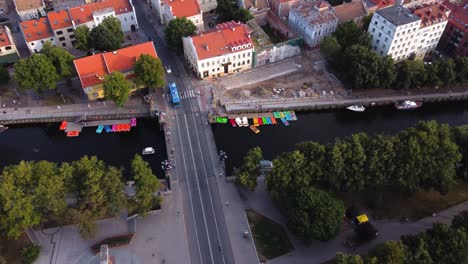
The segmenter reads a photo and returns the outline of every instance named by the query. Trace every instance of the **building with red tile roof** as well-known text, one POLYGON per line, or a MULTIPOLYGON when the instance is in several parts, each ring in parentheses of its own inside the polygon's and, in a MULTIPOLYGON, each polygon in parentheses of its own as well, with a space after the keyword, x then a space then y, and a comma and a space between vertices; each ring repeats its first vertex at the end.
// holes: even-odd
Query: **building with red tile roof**
POLYGON ((231 21, 226 23, 218 24, 216 29, 210 32, 200 34, 183 38, 184 55, 189 64, 189 66, 199 78, 219 77, 220 76, 244 71, 252 68, 253 43, 246 29, 245 24, 238 22, 231 21))
POLYGON ((360 23, 361 19, 367 15, 368 11, 365 4, 364 4, 363 0, 353 0, 350 2, 343 2, 343 4, 334 7, 335 12, 339 20, 339 23, 347 22, 352 20, 357 23, 360 23))
POLYGON ((288 24, 290 28, 302 35, 306 44, 312 47, 317 47, 322 39, 326 36, 334 32, 339 20, 332 6, 326 1, 320 1, 316 2, 308 1, 302 1, 291 7, 288 19, 288 24))
POLYGON ((18 60, 19 59, 19 55, 18 51, 14 42, 14 39, 8 26, 2 25, 0 25, 0 65, 2 65, 14 62, 18 60))
POLYGON ((50 41, 53 45, 57 45, 57 42, 49 23, 47 17, 40 17, 42 18, 25 21, 20 23, 20 27, 24 38, 31 53, 36 53, 40 51, 43 47, 43 46, 46 41, 50 41))
POLYGON ((17 12, 22 22, 23 21, 24 21, 37 18, 40 16, 44 16, 46 14, 45 9, 45 4, 43 0, 13 0, 17 12))
POLYGON ((292 6, 299 2, 301 0, 270 0, 270 4, 269 5, 272 12, 276 15, 281 18, 286 18, 289 16, 289 12, 291 7, 292 6))
POLYGON ((161 15, 163 23, 166 24, 170 21, 176 18, 180 18, 184 17, 193 22, 197 28, 198 32, 202 32, 204 23, 203 22, 202 10, 197 0, 162 0, 161 10, 162 14, 161 15))
POLYGON ((47 13, 47 17, 50 25, 53 31, 58 43, 58 45, 64 48, 68 48, 72 47, 75 41, 73 25, 71 19, 67 10, 61 10, 59 11, 52 11, 47 13))
POLYGON ((449 20, 444 32, 439 43, 439 47, 447 52, 452 55, 457 56, 468 56, 468 0, 466 0, 457 5, 449 2, 449 0, 443 3, 452 11, 449 16, 449 20))
MULTIPOLYGON (((127 79, 131 80, 135 77, 134 70, 135 63, 140 55, 146 54, 158 58, 153 42, 147 42, 110 52, 102 53, 77 59, 74 60, 74 64, 80 80, 83 90, 88 97, 89 100, 94 100, 104 98, 104 92, 103 87, 105 74, 107 75, 117 71, 124 73, 127 79)), ((135 90, 139 87, 134 86, 135 90)))

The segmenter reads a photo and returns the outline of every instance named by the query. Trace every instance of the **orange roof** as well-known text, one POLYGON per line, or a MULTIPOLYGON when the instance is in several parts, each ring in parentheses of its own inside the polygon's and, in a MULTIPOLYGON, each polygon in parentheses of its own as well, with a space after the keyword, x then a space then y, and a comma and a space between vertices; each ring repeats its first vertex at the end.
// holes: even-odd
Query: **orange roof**
POLYGON ((176 18, 187 17, 195 16, 200 14, 201 10, 197 0, 164 0, 165 4, 169 5, 171 8, 172 13, 176 18))
POLYGON ((350 2, 343 2, 343 4, 334 7, 337 16, 340 22, 344 22, 348 21, 365 16, 367 13, 366 9, 362 0, 353 0, 350 2))
POLYGON ((421 27, 424 27, 439 23, 440 22, 445 21, 449 18, 447 16, 450 11, 448 8, 441 4, 434 4, 436 5, 432 5, 414 9, 413 13, 418 16, 421 20, 421 27))
POLYGON ((3 47, 12 45, 12 43, 11 43, 8 35, 7 34, 6 29, 7 31, 7 26, 1 25, 0 26, 0 47, 3 47))
POLYGON ((20 23, 20 26, 24 36, 26 42, 29 42, 43 39, 53 37, 53 34, 49 26, 49 25, 48 21, 46 17, 40 17, 42 18, 25 21, 20 23))
POLYGON ((133 11, 131 6, 129 0, 104 0, 102 1, 80 6, 69 9, 70 16, 77 26, 81 24, 93 21, 93 17, 92 13, 96 11, 105 10, 103 9, 112 8, 115 12, 117 16, 124 13, 132 12, 133 11))
POLYGON ((253 47, 253 43, 243 23, 232 21, 216 25, 218 30, 203 34, 195 35, 191 37, 199 59, 201 60, 226 54, 233 53, 244 50, 239 48, 235 51, 232 50, 233 47, 238 47, 239 45, 250 44, 250 47, 253 47))
POLYGON ((373 3, 378 6, 378 9, 381 9, 389 6, 394 5, 394 0, 369 0, 373 3))
POLYGON ((70 18, 67 10, 61 10, 59 11, 52 11, 47 13, 48 18, 52 29, 55 30, 71 27, 72 27, 71 19, 70 18))
MULTIPOLYGON (((75 67, 77 71, 83 88, 96 85, 104 82, 104 75, 117 71, 125 72, 133 69, 136 59, 142 54, 146 54, 158 57, 152 41, 125 48, 112 52, 102 53, 74 60, 75 67)), ((134 77, 134 75, 130 75, 129 78, 134 77)))

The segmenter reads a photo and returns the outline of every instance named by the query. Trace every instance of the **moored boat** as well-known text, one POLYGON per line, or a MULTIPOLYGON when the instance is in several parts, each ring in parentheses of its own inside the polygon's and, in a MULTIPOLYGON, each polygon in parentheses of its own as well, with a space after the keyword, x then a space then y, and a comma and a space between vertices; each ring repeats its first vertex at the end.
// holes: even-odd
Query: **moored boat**
POLYGON ((217 117, 216 120, 217 123, 227 123, 228 122, 228 118, 224 117, 217 117))
POLYGON ((256 134, 260 133, 260 130, 256 127, 253 125, 252 126, 251 124, 250 129, 256 134))
POLYGON ((249 126, 249 123, 247 117, 243 117, 242 120, 243 127, 244 126, 249 126))
POLYGON ((273 125, 276 125, 277 123, 276 118, 272 117, 270 118, 272 119, 270 119, 273 125))
POLYGON ((66 136, 69 137, 75 137, 79 136, 79 131, 70 131, 66 133, 66 136))
POLYGON ((102 133, 103 129, 104 129, 104 125, 99 125, 96 130, 96 133, 102 133))
POLYGON ((362 105, 350 105, 352 106, 348 106, 347 109, 355 112, 363 112, 365 111, 365 107, 362 105))
POLYGON ((416 101, 404 100, 406 101, 399 102, 395 102, 395 104, 394 104, 397 110, 409 110, 421 107, 423 103, 421 102, 423 101, 416 101))
POLYGON ((255 126, 259 126, 258 118, 253 118, 253 125, 255 126))
POLYGON ((235 120, 233 119, 229 119, 229 121, 232 126, 232 127, 236 127, 237 126, 235 120))
POLYGON ((142 154, 142 155, 146 155, 155 154, 155 149, 152 147, 147 147, 143 149, 142 154))
POLYGON ((280 119, 285 126, 289 126, 289 122, 284 118, 282 118, 280 119))
POLYGON ((242 121, 240 117, 236 117, 235 120, 236 123, 238 127, 242 127, 243 126, 242 121))

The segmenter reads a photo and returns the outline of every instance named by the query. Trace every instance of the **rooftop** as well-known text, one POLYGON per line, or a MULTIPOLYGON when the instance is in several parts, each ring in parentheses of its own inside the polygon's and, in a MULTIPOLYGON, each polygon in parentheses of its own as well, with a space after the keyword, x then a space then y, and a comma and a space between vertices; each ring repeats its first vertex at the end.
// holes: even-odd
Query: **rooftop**
POLYGON ((344 22, 348 21, 367 15, 367 12, 362 1, 363 0, 352 0, 351 2, 347 3, 348 2, 343 2, 343 4, 334 7, 337 16, 340 22, 344 22))
POLYGON ((111 52, 97 54, 73 60, 83 88, 100 84, 104 82, 104 76, 113 72, 118 71, 125 72, 133 69, 136 61, 139 56, 143 54, 147 54, 152 56, 157 57, 156 51, 152 42, 143 43, 111 52))
POLYGON ((380 9, 391 6, 392 5, 394 5, 394 0, 369 0, 369 2, 371 2, 375 5, 376 5, 378 9, 380 9))
POLYGON ((388 21, 394 25, 397 26, 408 24, 420 20, 419 16, 414 15, 406 8, 399 6, 393 6, 386 8, 377 10, 376 13, 377 13, 383 17, 388 21))
POLYGON ((295 13, 297 13, 310 23, 312 25, 323 24, 339 20, 335 12, 331 6, 327 1, 316 2, 312 1, 302 1, 293 6, 292 9, 295 13))
POLYGON ((131 6, 129 0, 104 0, 102 1, 80 6, 69 9, 70 16, 77 26, 81 24, 93 21, 93 12, 111 8, 115 11, 116 15, 131 12, 133 11, 131 6))
POLYGON ((451 10, 451 12, 449 16, 449 23, 454 25, 465 32, 465 34, 468 33, 468 0, 463 1, 465 2, 458 4, 460 5, 456 5, 446 0, 443 4, 451 10))
POLYGON ((210 32, 191 36, 194 45, 199 59, 201 60, 235 52, 247 49, 245 48, 237 48, 234 52, 232 48, 250 44, 250 47, 254 47, 251 39, 245 28, 245 23, 231 21, 217 25, 217 29, 210 32))
POLYGON ((201 13, 201 9, 199 5, 197 0, 164 0, 164 3, 170 6, 172 11, 172 13, 176 18, 187 17, 198 15, 201 13))
POLYGON ((70 18, 67 10, 62 10, 60 11, 52 11, 47 13, 47 16, 51 25, 50 25, 53 30, 56 30, 65 28, 72 27, 71 19, 70 18))
POLYGON ((9 37, 7 33, 7 27, 3 25, 0 25, 0 47, 3 47, 12 45, 12 43, 10 41, 9 37))
POLYGON ((439 22, 446 21, 448 18, 448 14, 451 12, 448 8, 441 4, 436 4, 434 5, 427 6, 420 8, 414 9, 413 13, 418 16, 421 20, 421 27, 424 27, 439 23, 439 22))
POLYGON ((40 17, 42 18, 25 21, 20 23, 20 27, 23 33, 26 42, 29 42, 53 37, 53 33, 49 26, 49 25, 48 21, 46 17, 40 17))
POLYGON ((42 0, 14 0, 17 11, 24 11, 34 9, 39 9, 43 7, 43 3, 42 0))

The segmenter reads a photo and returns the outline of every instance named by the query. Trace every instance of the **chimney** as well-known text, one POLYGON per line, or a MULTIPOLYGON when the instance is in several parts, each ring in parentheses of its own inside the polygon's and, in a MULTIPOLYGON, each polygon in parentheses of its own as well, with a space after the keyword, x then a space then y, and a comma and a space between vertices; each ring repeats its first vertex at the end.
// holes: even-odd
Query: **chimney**
POLYGON ((394 5, 397 6, 402 6, 403 2, 403 0, 395 0, 394 5))
POLYGON ((209 50, 209 48, 207 43, 205 44, 204 45, 205 48, 208 52, 209 50))
POLYGON ((235 27, 230 28, 233 30, 231 31, 235 31, 235 27))

